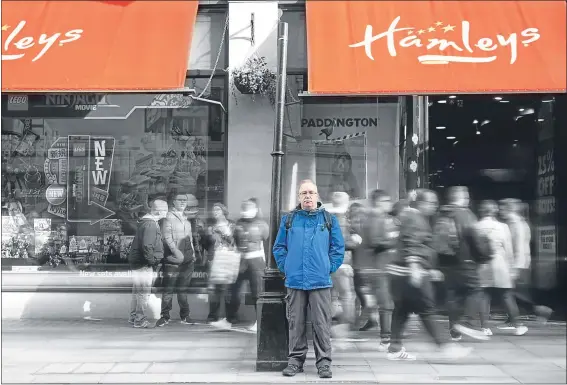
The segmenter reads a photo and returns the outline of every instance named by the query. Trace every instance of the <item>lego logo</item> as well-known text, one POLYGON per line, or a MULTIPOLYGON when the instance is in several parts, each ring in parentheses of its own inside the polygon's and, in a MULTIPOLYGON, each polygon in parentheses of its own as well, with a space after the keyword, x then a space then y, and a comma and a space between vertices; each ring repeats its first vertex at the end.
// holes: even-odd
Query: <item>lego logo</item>
POLYGON ((7 110, 10 111, 24 111, 28 110, 28 95, 9 95, 8 97, 7 110))
POLYGON ((28 96, 26 95, 10 95, 8 99, 8 103, 13 104, 27 104, 28 102, 28 96))

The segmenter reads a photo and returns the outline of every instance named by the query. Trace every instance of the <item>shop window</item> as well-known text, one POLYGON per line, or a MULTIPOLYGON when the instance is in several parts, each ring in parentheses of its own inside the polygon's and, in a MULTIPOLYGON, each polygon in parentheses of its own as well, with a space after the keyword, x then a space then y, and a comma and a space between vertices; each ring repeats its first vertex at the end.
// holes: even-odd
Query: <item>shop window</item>
POLYGON ((282 8, 283 14, 282 12, 281 22, 288 22, 288 61, 287 65, 289 70, 306 69, 307 67, 307 43, 305 9, 304 7, 294 7, 290 8, 282 8))
MULTIPOLYGON (((206 223, 208 209, 216 202, 224 202, 226 117, 220 106, 190 99, 181 95, 166 94, 50 95, 35 94, 23 96, 25 103, 14 104, 8 95, 2 95, 2 266, 29 265, 48 270, 57 269, 78 271, 128 269, 127 255, 139 218, 148 212, 148 203, 152 198, 167 197, 174 191, 192 194, 198 201, 199 217, 206 223)), ((196 88, 201 97, 226 103, 225 78, 205 78, 187 78, 186 86, 196 88)))
POLYGON ((189 70, 211 70, 216 69, 221 70, 226 68, 227 62, 226 58, 228 38, 222 39, 225 28, 226 18, 226 12, 218 10, 205 10, 198 11, 191 44, 191 49, 188 66, 189 70), (214 67, 218 56, 218 64, 214 67))
POLYGON ((305 75, 289 75, 288 80, 288 96, 284 129, 285 140, 284 191, 283 210, 291 210, 297 203, 297 184, 304 179, 312 179, 318 184, 320 199, 325 203, 329 203, 333 192, 338 191, 347 192, 352 201, 365 201, 372 189, 380 188, 389 192, 397 200, 399 189, 399 111, 397 98, 367 97, 344 98, 340 97, 299 97, 300 89, 305 86, 305 75))

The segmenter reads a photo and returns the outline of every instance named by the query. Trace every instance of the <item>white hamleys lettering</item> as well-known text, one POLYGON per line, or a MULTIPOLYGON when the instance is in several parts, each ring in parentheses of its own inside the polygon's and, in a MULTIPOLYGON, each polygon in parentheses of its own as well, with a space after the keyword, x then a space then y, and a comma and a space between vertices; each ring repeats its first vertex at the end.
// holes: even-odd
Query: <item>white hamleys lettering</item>
MULTIPOLYGON (((31 61, 34 62, 43 57, 52 47, 56 42, 60 46, 76 41, 82 37, 83 29, 73 29, 66 32, 64 34, 59 32, 55 33, 50 36, 44 33, 38 37, 30 36, 26 36, 22 32, 27 22, 23 20, 8 34, 2 46, 2 51, 1 60, 17 60, 22 58, 26 55, 26 51, 35 46, 42 48, 31 61)), ((2 31, 9 31, 10 25, 2 25, 2 31)))
POLYGON ((376 41, 386 37, 387 50, 390 56, 396 57, 398 53, 397 49, 413 47, 424 48, 428 51, 436 48, 442 52, 449 48, 464 53, 451 55, 426 54, 416 57, 421 64, 447 64, 452 62, 469 63, 488 63, 496 60, 498 56, 474 56, 475 53, 484 52, 493 52, 503 47, 509 47, 510 64, 514 64, 518 57, 518 49, 520 44, 526 47, 531 43, 539 40, 541 36, 537 28, 527 28, 519 33, 511 33, 507 36, 498 34, 494 37, 481 37, 471 46, 471 24, 467 21, 462 21, 460 40, 432 38, 427 39, 420 37, 425 33, 432 33, 439 29, 445 34, 449 32, 455 32, 455 26, 447 25, 442 28, 443 22, 437 22, 432 27, 421 29, 410 27, 397 28, 401 18, 399 15, 392 22, 387 31, 373 35, 373 26, 367 24, 364 39, 360 42, 349 45, 350 48, 364 47, 366 55, 373 61, 372 44, 376 41), (405 37, 398 36, 400 31, 408 31, 405 37), (524 39, 519 42, 519 36, 524 39))

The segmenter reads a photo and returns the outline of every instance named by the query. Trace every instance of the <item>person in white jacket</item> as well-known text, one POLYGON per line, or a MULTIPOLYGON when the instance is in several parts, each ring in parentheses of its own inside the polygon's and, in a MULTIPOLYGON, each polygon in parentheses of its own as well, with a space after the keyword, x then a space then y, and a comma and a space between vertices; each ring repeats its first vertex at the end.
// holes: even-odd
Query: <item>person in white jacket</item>
POLYGON ((480 265, 479 272, 481 284, 485 289, 481 307, 481 326, 485 334, 489 336, 493 333, 487 326, 487 322, 490 309, 490 298, 492 293, 500 299, 509 316, 509 327, 517 335, 523 335, 528 331, 527 327, 518 323, 519 311, 513 291, 514 285, 513 273, 515 268, 515 263, 511 232, 506 224, 500 222, 496 219, 498 208, 496 202, 488 200, 482 202, 479 209, 481 219, 476 225, 479 233, 489 243, 488 248, 492 256, 488 263, 480 265))
MULTIPOLYGON (((512 273, 512 277, 515 283, 515 289, 514 293, 517 301, 522 307, 528 310, 530 314, 534 314, 540 319, 545 322, 549 319, 553 311, 549 307, 538 305, 534 302, 529 293, 531 284, 531 252, 530 248, 531 238, 531 231, 528 223, 521 213, 522 209, 522 203, 519 199, 508 198, 500 202, 500 215, 503 220, 508 226, 511 233, 514 259, 512 273)), ((501 329, 509 329, 513 327, 509 319, 506 324, 499 327, 501 329)))

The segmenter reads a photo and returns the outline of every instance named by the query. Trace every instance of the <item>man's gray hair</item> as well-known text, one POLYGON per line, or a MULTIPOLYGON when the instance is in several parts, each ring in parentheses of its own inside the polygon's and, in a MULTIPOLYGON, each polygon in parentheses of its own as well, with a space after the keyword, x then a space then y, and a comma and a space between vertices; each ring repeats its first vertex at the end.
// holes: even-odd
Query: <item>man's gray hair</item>
POLYGON ((470 192, 469 191, 468 187, 464 186, 452 186, 447 189, 446 197, 448 202, 448 203, 452 203, 456 201, 456 200, 461 197, 459 195, 463 194, 467 194, 470 192))
POLYGON ((298 190, 300 189, 302 185, 309 183, 314 185, 317 186, 314 181, 313 181, 310 179, 304 179, 303 181, 302 179, 298 185, 298 190))

